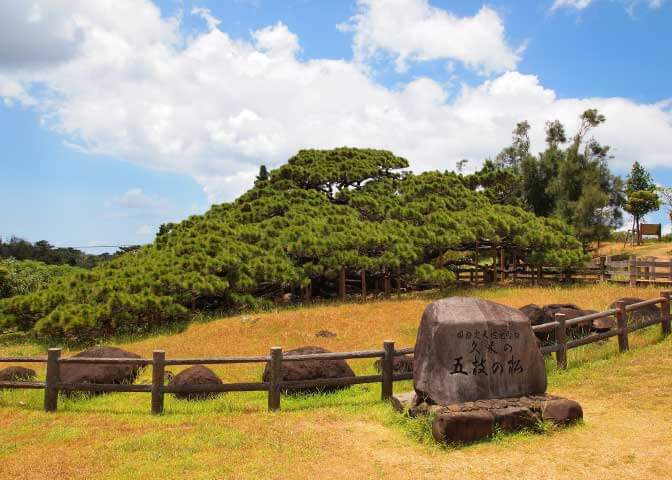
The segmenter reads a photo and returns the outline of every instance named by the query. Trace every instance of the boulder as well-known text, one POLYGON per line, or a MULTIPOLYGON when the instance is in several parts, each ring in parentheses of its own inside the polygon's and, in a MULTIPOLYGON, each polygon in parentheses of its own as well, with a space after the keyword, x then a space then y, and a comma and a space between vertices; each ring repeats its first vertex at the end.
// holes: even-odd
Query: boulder
POLYGON ((580 420, 583 418, 583 411, 581 405, 577 402, 569 399, 561 398, 546 401, 542 409, 542 420, 549 421, 559 426, 565 426, 580 420))
POLYGON ((424 312, 418 332, 414 352, 414 387, 420 401, 442 405, 486 399, 520 396, 545 393, 547 381, 543 357, 526 315, 519 310, 482 299, 467 297, 451 297, 431 303, 424 312))
MULTIPOLYGON (((136 365, 124 364, 95 364, 63 363, 60 367, 60 378, 63 383, 115 384, 128 383, 133 383, 139 371, 140 367, 136 365)), ((83 357, 90 358, 142 358, 138 355, 115 347, 103 346, 89 348, 73 356, 79 358, 83 357)))
POLYGON ((0 381, 5 382, 14 382, 29 381, 33 380, 36 376, 36 372, 32 369, 20 366, 11 366, 0 370, 0 381))
MULTIPOLYGON (((574 304, 550 304, 543 307, 549 322, 555 320, 555 314, 564 314, 565 320, 569 320, 586 315, 593 311, 586 311, 574 304)), ((575 337, 589 334, 592 328, 592 322, 586 322, 576 325, 575 325, 568 329, 568 335, 575 337)))
MULTIPOLYGON (((283 361, 281 367, 281 379, 284 381, 290 381, 324 379, 328 379, 355 376, 354 372, 348 365, 345 360, 325 360, 319 359, 312 360, 283 361)), ((318 386, 308 387, 294 387, 284 388, 282 392, 289 393, 311 393, 323 391, 333 391, 349 387, 347 386, 326 383, 318 386)), ((284 352, 284 357, 289 357, 297 355, 302 355, 322 353, 331 353, 322 347, 312 346, 305 346, 284 352)), ((267 382, 270 380, 270 365, 267 364, 263 373, 262 381, 267 382)))
POLYGON ((495 427, 495 418, 493 414, 486 410, 474 410, 476 411, 458 412, 444 412, 435 416, 432 422, 432 432, 433 436, 437 441, 445 443, 468 443, 488 438, 493 435, 495 427))
POLYGON ((529 320, 532 327, 533 326, 540 325, 548 322, 546 314, 543 308, 535 304, 529 304, 520 308, 521 312, 525 314, 529 320))
MULTIPOLYGON (((661 312, 660 308, 656 305, 650 305, 643 308, 628 312, 627 317, 628 324, 638 324, 654 318, 660 318, 661 312)), ((633 297, 623 297, 612 303, 609 307, 609 309, 616 309, 619 301, 623 301, 626 306, 644 301, 644 299, 633 297)))
MULTIPOLYGON (((180 372, 172 378, 168 384, 170 386, 183 386, 206 385, 221 385, 222 381, 212 370, 202 365, 195 365, 180 372)), ((190 400, 201 400, 211 398, 222 392, 177 392, 173 394, 177 397, 175 398, 190 400)))
MULTIPOLYGON (((393 357, 393 373, 409 373, 413 372, 414 359, 411 356, 403 355, 393 357)), ((382 359, 379 359, 374 362, 374 367, 378 372, 382 371, 382 359)))

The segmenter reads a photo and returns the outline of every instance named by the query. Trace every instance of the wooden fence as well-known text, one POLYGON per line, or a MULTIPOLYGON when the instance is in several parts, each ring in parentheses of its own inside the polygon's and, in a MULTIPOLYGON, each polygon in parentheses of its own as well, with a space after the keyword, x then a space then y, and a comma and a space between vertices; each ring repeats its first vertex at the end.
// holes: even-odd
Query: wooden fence
POLYGON ((614 282, 627 283, 633 287, 639 284, 663 284, 672 283, 672 260, 664 261, 658 260, 654 257, 642 258, 638 258, 633 256, 628 259, 621 261, 613 261, 607 256, 604 261, 605 269, 609 280, 614 282))
POLYGON ((569 269, 550 266, 534 267, 523 264, 512 266, 461 266, 455 269, 456 278, 459 283, 474 285, 496 282, 504 280, 517 281, 529 281, 536 282, 541 280, 564 281, 607 281, 619 283, 627 283, 633 287, 639 284, 672 284, 672 260, 658 260, 653 257, 638 258, 633 256, 625 260, 612 260, 611 257, 602 256, 596 259, 592 265, 569 269))
MULTIPOLYGON (((44 389, 44 409, 51 412, 57 409, 59 391, 120 392, 151 393, 151 412, 157 415, 164 411, 164 393, 198 393, 268 391, 268 409, 272 411, 279 410, 282 390, 288 388, 305 388, 329 385, 349 385, 367 383, 381 383, 381 400, 389 400, 393 392, 393 382, 412 379, 412 373, 393 373, 393 357, 413 353, 413 348, 396 349, 393 341, 385 341, 382 350, 294 355, 283 355, 282 347, 272 347, 268 356, 167 359, 164 351, 154 350, 152 359, 112 358, 61 357, 61 348, 49 348, 47 357, 0 357, 0 363, 46 363, 46 382, 0 382, 0 389, 44 389), (165 367, 172 365, 190 365, 239 364, 244 363, 269 363, 270 377, 268 382, 237 383, 173 386, 164 384, 165 367), (288 381, 281 379, 282 362, 309 360, 345 360, 367 358, 382 358, 381 374, 324 379, 288 381), (74 384, 62 383, 60 379, 60 366, 67 363, 132 365, 139 366, 152 366, 152 385, 136 384, 94 384, 82 383, 74 384)), ((565 369, 567 365, 567 350, 617 336, 620 352, 628 350, 628 335, 632 332, 659 323, 665 336, 671 332, 670 298, 672 292, 664 291, 659 297, 630 305, 618 301, 618 308, 566 320, 562 314, 556 314, 556 321, 531 327, 535 334, 555 332, 554 344, 541 347, 542 354, 555 352, 558 365, 565 369), (615 316, 617 324, 608 331, 596 333, 577 339, 568 339, 567 332, 572 326, 591 324, 594 320, 615 316), (650 318, 633 325, 627 325, 627 314, 652 305, 661 305, 661 314, 656 318, 650 318)))

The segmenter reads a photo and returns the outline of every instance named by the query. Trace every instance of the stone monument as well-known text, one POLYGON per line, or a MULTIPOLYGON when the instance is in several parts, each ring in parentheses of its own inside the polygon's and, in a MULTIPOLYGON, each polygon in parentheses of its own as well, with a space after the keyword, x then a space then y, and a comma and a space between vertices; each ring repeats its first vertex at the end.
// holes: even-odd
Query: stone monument
POLYGON ((539 345, 526 315, 519 310, 485 300, 469 297, 451 297, 431 303, 424 312, 416 339, 413 376, 415 393, 394 397, 393 402, 401 411, 408 407, 410 416, 425 413, 434 414, 433 433, 437 440, 449 442, 468 442, 488 437, 498 428, 508 431, 538 427, 542 419, 563 425, 582 418, 581 406, 575 402, 545 394, 547 383, 544 361, 539 345))

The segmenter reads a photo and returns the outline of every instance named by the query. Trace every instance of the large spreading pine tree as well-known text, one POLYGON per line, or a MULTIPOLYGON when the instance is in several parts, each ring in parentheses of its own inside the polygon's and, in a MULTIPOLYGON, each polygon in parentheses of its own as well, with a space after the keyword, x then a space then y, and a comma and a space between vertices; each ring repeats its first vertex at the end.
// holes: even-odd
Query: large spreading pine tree
POLYGON ((531 263, 573 266, 585 260, 581 247, 570 228, 559 219, 542 218, 515 206, 493 204, 486 195, 467 188, 461 176, 446 172, 409 173, 407 160, 383 150, 340 148, 332 150, 302 150, 279 168, 259 177, 252 188, 232 203, 215 205, 205 214, 191 217, 179 223, 162 225, 155 242, 92 269, 57 279, 50 287, 37 292, 0 301, 0 326, 34 331, 41 334, 79 337, 149 329, 166 322, 185 319, 192 310, 246 308, 274 298, 285 292, 300 292, 315 284, 329 291, 343 272, 400 272, 406 282, 444 285, 455 279, 445 262, 448 253, 474 251, 478 245, 522 251, 531 263))

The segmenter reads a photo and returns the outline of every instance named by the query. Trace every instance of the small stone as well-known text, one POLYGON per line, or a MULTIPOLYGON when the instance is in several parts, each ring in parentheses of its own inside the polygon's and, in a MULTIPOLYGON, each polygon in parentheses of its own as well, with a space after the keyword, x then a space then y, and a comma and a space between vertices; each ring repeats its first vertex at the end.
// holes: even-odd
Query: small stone
POLYGON ((549 421, 560 426, 571 424, 583 418, 583 411, 581 406, 578 402, 571 400, 562 398, 558 398, 544 402, 542 409, 542 419, 545 421, 549 421))
POLYGON ((333 332, 326 330, 321 330, 315 333, 316 338, 317 337, 326 338, 333 338, 337 336, 337 334, 333 332))
POLYGON ((410 391, 393 395, 391 398, 391 402, 395 410, 399 412, 403 413, 411 409, 415 404, 416 399, 416 395, 414 391, 410 391))
POLYGON ((448 443, 468 443, 484 439, 494 435, 495 419, 492 413, 486 410, 477 410, 471 412, 449 413, 442 413, 436 416, 432 423, 432 431, 434 438, 438 441, 448 443))

